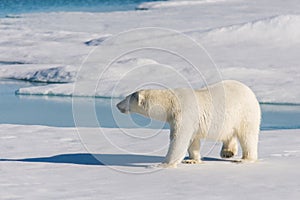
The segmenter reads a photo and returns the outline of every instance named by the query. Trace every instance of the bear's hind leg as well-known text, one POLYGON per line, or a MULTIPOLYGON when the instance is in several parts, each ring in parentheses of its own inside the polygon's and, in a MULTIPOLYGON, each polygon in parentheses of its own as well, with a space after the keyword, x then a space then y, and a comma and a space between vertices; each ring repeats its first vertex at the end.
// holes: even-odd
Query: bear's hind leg
POLYGON ((235 136, 233 137, 228 140, 223 142, 222 151, 221 149, 220 156, 223 158, 230 158, 236 155, 237 155, 238 150, 238 146, 237 139, 235 136))
POLYGON ((199 137, 195 137, 191 143, 188 149, 189 157, 189 159, 186 159, 182 161, 182 163, 187 164, 196 164, 201 163, 200 156, 200 139, 199 137))
POLYGON ((241 136, 239 136, 239 140, 242 150, 242 161, 251 162, 252 162, 256 161, 258 156, 257 157, 258 151, 258 134, 256 133, 249 133, 241 136))

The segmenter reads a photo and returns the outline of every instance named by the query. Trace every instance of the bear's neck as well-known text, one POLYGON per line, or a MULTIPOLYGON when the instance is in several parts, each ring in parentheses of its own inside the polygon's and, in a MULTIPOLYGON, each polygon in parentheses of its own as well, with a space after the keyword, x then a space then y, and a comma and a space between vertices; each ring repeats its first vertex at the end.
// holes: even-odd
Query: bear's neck
POLYGON ((168 123, 174 119, 174 115, 179 111, 175 110, 178 108, 178 103, 174 97, 174 94, 168 90, 158 90, 156 91, 151 93, 151 96, 145 98, 149 99, 145 106, 147 112, 146 116, 152 119, 158 120, 161 121, 168 122, 168 123), (161 96, 165 97, 161 99, 161 96), (162 95, 161 94, 162 92, 164 94, 162 95), (156 94, 156 92, 160 94, 156 94))

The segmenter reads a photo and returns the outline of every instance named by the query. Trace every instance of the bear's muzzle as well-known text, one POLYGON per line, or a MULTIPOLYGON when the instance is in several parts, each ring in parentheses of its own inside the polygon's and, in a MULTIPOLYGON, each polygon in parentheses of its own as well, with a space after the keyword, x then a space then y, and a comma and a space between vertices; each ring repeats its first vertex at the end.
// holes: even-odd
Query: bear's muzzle
POLYGON ((129 111, 128 108, 128 104, 126 100, 127 99, 124 100, 120 102, 116 105, 120 112, 122 113, 126 113, 126 115, 129 111))

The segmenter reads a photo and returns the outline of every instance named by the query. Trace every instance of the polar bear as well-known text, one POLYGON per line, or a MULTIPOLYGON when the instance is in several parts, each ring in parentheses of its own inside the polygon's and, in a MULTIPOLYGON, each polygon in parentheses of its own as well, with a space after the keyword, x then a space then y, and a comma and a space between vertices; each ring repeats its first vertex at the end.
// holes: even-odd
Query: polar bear
POLYGON ((258 140, 260 127, 261 115, 260 107, 255 95, 249 87, 237 81, 231 80, 226 80, 198 90, 188 89, 159 89, 141 90, 133 93, 117 104, 117 108, 123 113, 136 113, 154 119, 167 122, 170 126, 170 142, 168 151, 164 161, 158 166, 163 167, 176 167, 178 163, 201 163, 200 150, 200 140, 205 138, 223 142, 222 149, 220 155, 223 158, 230 158, 237 155, 239 141, 242 151, 242 157, 241 162, 253 162, 257 160, 258 140), (183 160, 186 154, 187 151, 189 155, 189 160, 183 160))

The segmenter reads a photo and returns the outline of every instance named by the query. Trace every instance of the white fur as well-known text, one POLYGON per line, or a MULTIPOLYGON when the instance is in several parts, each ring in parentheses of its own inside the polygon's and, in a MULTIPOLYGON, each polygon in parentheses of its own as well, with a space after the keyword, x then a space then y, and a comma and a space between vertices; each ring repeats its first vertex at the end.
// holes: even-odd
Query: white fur
POLYGON ((184 161, 187 163, 200 163, 200 140, 205 138, 223 142, 223 146, 220 154, 224 158, 228 158, 237 154, 238 146, 238 140, 243 151, 242 158, 243 161, 253 161, 257 160, 257 153, 258 139, 261 116, 260 106, 253 92, 246 86, 239 82, 231 80, 227 80, 199 90, 185 89, 161 90, 142 90, 127 96, 125 100, 121 101, 117 106, 123 113, 133 112, 155 119, 168 122, 170 125, 170 142, 169 149, 164 162, 159 166, 166 167, 176 167, 178 163, 182 162, 188 150, 190 160, 184 161))

